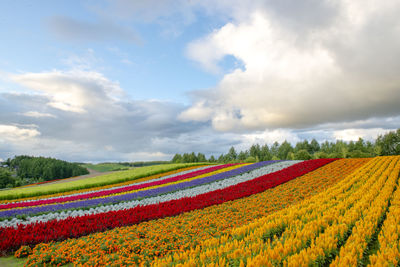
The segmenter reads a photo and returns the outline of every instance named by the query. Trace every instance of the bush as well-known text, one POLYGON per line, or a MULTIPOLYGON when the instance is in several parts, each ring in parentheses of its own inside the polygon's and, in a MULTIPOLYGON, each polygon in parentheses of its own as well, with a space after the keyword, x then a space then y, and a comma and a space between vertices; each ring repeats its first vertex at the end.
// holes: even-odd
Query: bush
POLYGON ((251 156, 249 157, 247 157, 244 162, 247 163, 255 163, 256 162, 256 158, 251 156))
POLYGON ((296 161, 297 160, 310 160, 312 157, 308 151, 304 149, 297 151, 294 156, 295 156, 296 161))

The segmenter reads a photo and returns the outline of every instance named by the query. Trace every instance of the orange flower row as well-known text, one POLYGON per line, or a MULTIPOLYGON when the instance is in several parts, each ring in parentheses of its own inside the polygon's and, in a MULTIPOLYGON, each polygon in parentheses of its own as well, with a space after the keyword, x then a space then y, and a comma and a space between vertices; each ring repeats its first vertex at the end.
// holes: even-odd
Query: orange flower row
MULTIPOLYGON (((373 253, 374 237, 380 230, 379 222, 384 220, 386 212, 391 203, 399 181, 400 161, 400 156, 374 158, 362 167, 322 193, 302 202, 254 221, 249 224, 234 228, 219 237, 203 240, 195 248, 154 260, 151 266, 195 266, 217 266, 222 260, 231 265, 262 266, 350 266, 365 265, 369 255, 373 253)), ((395 254, 391 252, 390 257, 392 261, 395 254)))
POLYGON ((240 226, 316 194, 336 183, 370 160, 368 159, 344 159, 335 161, 303 176, 259 194, 199 210, 185 213, 175 217, 170 217, 141 223, 133 226, 117 228, 106 232, 94 234, 76 239, 71 239, 61 242, 37 245, 28 259, 27 266, 32 266, 36 264, 64 264, 69 262, 79 265, 133 265, 148 264, 156 257, 161 257, 193 247, 203 240, 222 235, 231 229, 240 226))

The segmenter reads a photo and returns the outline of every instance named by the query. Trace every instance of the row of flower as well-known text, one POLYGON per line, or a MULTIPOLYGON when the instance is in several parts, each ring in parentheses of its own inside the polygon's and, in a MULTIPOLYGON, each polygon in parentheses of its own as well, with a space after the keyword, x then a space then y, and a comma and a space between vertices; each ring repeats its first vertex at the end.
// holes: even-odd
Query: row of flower
POLYGON ((15 254, 19 256, 30 254, 27 262, 27 266, 50 264, 64 264, 70 262, 76 264, 84 264, 92 266, 104 266, 108 265, 123 266, 133 266, 142 263, 150 264, 154 257, 173 255, 175 252, 195 246, 203 240, 227 233, 234 227, 238 227, 292 204, 308 198, 340 181, 355 170, 366 163, 370 159, 340 159, 281 185, 251 196, 181 214, 177 216, 143 222, 138 224, 89 235, 80 238, 38 245, 31 250, 27 247, 22 248, 15 254))
MULTIPOLYGON (((32 216, 24 217, 24 219, 14 218, 0 222, 0 227, 15 226, 19 224, 30 224, 36 222, 44 222, 56 219, 63 219, 80 216, 89 215, 132 208, 140 205, 141 206, 163 202, 184 197, 191 197, 214 190, 225 188, 231 185, 250 180, 263 174, 272 172, 293 165, 297 161, 290 161, 273 164, 274 160, 268 162, 261 162, 241 167, 239 165, 223 169, 219 171, 209 173, 209 176, 201 175, 198 180, 187 179, 191 181, 184 182, 180 184, 167 184, 163 187, 118 196, 118 199, 124 200, 112 205, 105 205, 110 198, 104 199, 105 201, 100 206, 82 206, 76 209, 71 209, 65 210, 57 209, 57 207, 64 207, 67 205, 78 205, 83 202, 71 202, 64 204, 42 206, 31 208, 8 210, 2 212, 8 215, 18 214, 16 215, 25 214, 28 212, 36 211, 37 213, 32 216), (138 196, 147 196, 146 198, 127 201, 126 200, 133 196, 138 196), (60 212, 42 212, 51 209, 55 210, 60 212), (179 188, 183 189, 176 193, 179 188), (231 177, 233 179, 226 179, 231 177)), ((93 199, 88 201, 98 201, 102 199, 93 199)), ((110 199, 116 200, 116 196, 110 199)))
MULTIPOLYGON (((268 164, 268 162, 263 162, 252 164, 252 168, 261 167, 259 166, 266 165, 266 166, 235 176, 229 179, 220 180, 215 182, 170 193, 133 201, 123 202, 112 205, 100 205, 100 206, 83 210, 83 209, 68 210, 52 213, 41 214, 34 216, 28 216, 23 219, 13 218, 10 220, 0 222, 1 227, 16 227, 19 225, 28 225, 34 223, 41 223, 53 220, 62 220, 74 217, 80 217, 88 215, 101 214, 112 211, 116 211, 128 209, 131 209, 138 206, 143 206, 161 203, 186 197, 194 197, 198 195, 224 188, 240 183, 251 180, 262 175, 274 172, 292 165, 296 163, 296 161, 288 161, 272 164, 268 164)), ((246 166, 241 168, 245 170, 250 167, 246 166)))
MULTIPOLYGON (((0 217, 13 216, 19 214, 24 214, 35 213, 35 208, 10 210, 10 209, 22 207, 43 206, 52 211, 54 211, 52 204, 69 203, 70 206, 74 208, 78 208, 81 202, 85 206, 96 206, 102 199, 105 205, 107 199, 111 199, 110 196, 135 192, 145 189, 154 188, 158 185, 172 184, 178 182, 178 183, 191 178, 200 178, 205 177, 232 169, 238 168, 241 165, 232 166, 233 164, 228 165, 223 165, 187 173, 188 174, 179 175, 164 179, 164 177, 155 181, 139 184, 137 184, 121 187, 105 190, 100 190, 95 192, 56 198, 44 198, 39 200, 26 202, 14 203, 9 203, 1 206, 8 210, 0 210, 0 217), (82 202, 88 199, 97 199, 97 201, 92 201, 92 205, 88 204, 91 202, 82 202), (16 214, 15 211, 19 211, 16 214)), ((65 209, 68 209, 68 204, 65 209)))
MULTIPOLYGON (((13 227, 0 228, 0 251, 4 252, 15 249, 22 245, 31 245, 52 240, 60 240, 72 237, 77 237, 94 232, 103 231, 112 228, 139 223, 143 221, 170 216, 193 210, 198 209, 236 199, 249 196, 288 181, 305 174, 322 166, 333 161, 332 159, 321 159, 317 160, 312 160, 295 164, 288 162, 282 162, 271 165, 281 165, 280 170, 267 174, 251 178, 246 178, 247 173, 235 176, 230 179, 221 180, 213 183, 222 185, 221 189, 210 187, 208 192, 203 192, 194 196, 185 196, 154 204, 143 206, 137 206, 133 208, 81 216, 73 218, 60 219, 22 225, 18 224, 13 227), (226 182, 242 176, 242 179, 226 186, 226 182)), ((177 195, 186 190, 180 190, 171 195, 177 195)), ((253 164, 248 166, 260 164, 268 164, 271 162, 253 164)))
MULTIPOLYGON (((244 226, 232 230, 223 236, 202 241, 196 248, 162 258, 155 261, 154 266, 163 266, 179 264, 189 266, 194 262, 199 265, 230 263, 249 266, 270 266, 274 265, 293 266, 312 266, 316 265, 349 266, 365 265, 372 260, 376 261, 383 257, 384 251, 376 257, 371 254, 370 248, 374 246, 375 236, 380 233, 380 225, 386 225, 384 221, 392 199, 398 194, 397 186, 399 177, 400 161, 400 156, 376 158, 326 191, 299 204, 277 212, 244 226)), ((381 248, 391 255, 396 255, 393 250, 399 249, 399 238, 391 246, 392 251, 386 250, 383 244, 381 248)), ((389 258, 393 265, 397 265, 396 258, 389 258)), ((390 261, 385 263, 390 266, 390 261)), ((396 229, 389 232, 397 232, 396 229)))
POLYGON ((185 168, 178 172, 174 171, 161 176, 159 175, 155 178, 150 178, 150 182, 146 179, 140 182, 138 181, 130 181, 121 185, 121 184, 104 187, 89 189, 89 191, 77 192, 68 192, 62 195, 58 196, 49 196, 47 195, 43 196, 39 196, 35 198, 31 199, 11 201, 6 203, 0 204, 0 210, 7 209, 22 207, 27 207, 31 206, 49 204, 59 202, 64 202, 82 199, 91 197, 87 197, 93 194, 93 197, 114 194, 126 191, 133 190, 137 187, 140 189, 142 185, 145 185, 149 183, 156 183, 165 180, 173 178, 188 177, 186 178, 192 177, 228 167, 234 164, 227 164, 209 167, 211 166, 206 166, 185 168))
MULTIPOLYGON (((14 194, 15 190, 28 190, 38 188, 42 186, 36 186, 25 188, 18 188, 14 189, 9 193, 9 197, 0 197, 0 203, 5 204, 12 202, 21 202, 30 201, 34 200, 41 199, 45 196, 50 198, 51 197, 56 197, 87 192, 96 191, 102 189, 112 188, 118 186, 122 186, 127 185, 158 178, 167 175, 174 175, 183 171, 193 170, 200 167, 209 167, 209 165, 194 164, 186 166, 187 165, 179 165, 175 164, 170 168, 165 168, 160 171, 154 172, 148 171, 147 173, 142 171, 138 174, 136 170, 137 169, 115 172, 117 173, 122 172, 126 173, 125 178, 129 177, 124 181, 120 181, 116 180, 111 183, 103 184, 92 184, 89 186, 84 186, 80 188, 75 188, 75 186, 67 189, 69 190, 64 190, 53 192, 55 190, 41 190, 35 194, 31 194, 26 192, 17 192, 17 194, 14 194)), ((86 180, 97 180, 97 177, 107 176, 105 175, 85 179, 86 180)), ((71 183, 69 182, 65 183, 61 183, 58 185, 66 185, 71 183)), ((112 180, 113 172, 111 175, 106 175, 112 180)), ((50 186, 45 184, 43 187, 50 186)))

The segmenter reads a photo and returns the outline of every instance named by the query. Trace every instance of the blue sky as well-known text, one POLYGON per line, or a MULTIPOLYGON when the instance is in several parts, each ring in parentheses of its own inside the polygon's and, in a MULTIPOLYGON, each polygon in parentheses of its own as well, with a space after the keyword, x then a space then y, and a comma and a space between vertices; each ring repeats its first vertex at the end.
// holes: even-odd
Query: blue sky
MULTIPOLYGON (((54 69, 66 69, 79 62, 69 62, 81 58, 83 64, 91 64, 88 67, 107 73, 107 77, 112 80, 117 80, 124 89, 133 97, 140 99, 146 99, 153 98, 169 100, 188 101, 185 92, 211 87, 216 84, 220 76, 201 71, 195 63, 187 60, 184 53, 186 44, 197 37, 208 33, 217 23, 212 20, 199 19, 189 25, 179 34, 167 33, 163 26, 153 23, 122 21, 121 23, 138 35, 140 39, 137 43, 105 37, 104 40, 76 39, 58 36, 51 29, 50 23, 54 17, 66 17, 87 22, 96 22, 98 16, 90 10, 98 1, 40 1, 41 5, 25 1, 1 1, 0 6, 3 13, 1 24, 2 35, 7 36, 0 44, 1 52, 1 67, 7 71, 16 72, 37 72, 54 69)), ((229 64, 225 64, 224 69, 229 70, 229 64)))
POLYGON ((79 161, 124 161, 169 159, 177 152, 202 152, 208 156, 224 153, 232 146, 244 150, 253 143, 296 142, 305 138, 323 141, 370 139, 400 126, 400 62, 400 24, 397 18, 400 6, 396 0, 382 2, 377 0, 357 1, 342 0, 337 2, 312 0, 200 1, 170 0, 130 1, 0 1, 0 33, 2 37, 0 44, 0 160, 18 154, 41 155, 79 161))

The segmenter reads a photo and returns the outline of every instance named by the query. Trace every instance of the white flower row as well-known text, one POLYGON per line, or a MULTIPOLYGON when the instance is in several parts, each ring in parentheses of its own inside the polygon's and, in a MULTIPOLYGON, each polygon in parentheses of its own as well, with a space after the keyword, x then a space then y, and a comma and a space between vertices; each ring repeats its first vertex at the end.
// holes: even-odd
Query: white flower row
POLYGON ((110 205, 97 207, 86 210, 68 210, 57 213, 52 213, 29 217, 24 220, 13 218, 13 219, 0 222, 0 227, 15 227, 19 224, 27 225, 32 223, 41 222, 45 222, 53 220, 61 220, 73 217, 104 213, 111 211, 125 210, 139 206, 144 206, 187 197, 193 197, 208 192, 226 188, 230 186, 234 185, 254 179, 260 176, 278 171, 293 165, 302 161, 285 161, 268 165, 237 176, 207 184, 170 193, 153 197, 110 205))
POLYGON ((127 185, 117 186, 109 188, 104 189, 87 191, 79 193, 65 195, 61 196, 51 197, 45 197, 37 199, 30 200, 18 201, 13 202, 13 201, 5 203, 3 204, 16 203, 23 203, 41 200, 53 199, 57 199, 71 196, 75 196, 87 194, 97 192, 102 192, 100 191, 106 192, 112 190, 126 187, 134 185, 139 185, 151 182, 159 181, 173 177, 205 169, 215 166, 219 166, 217 165, 208 165, 210 166, 205 166, 193 169, 180 172, 173 174, 168 175, 157 178, 151 179, 146 181, 135 183, 134 180, 131 181, 133 182, 127 185))

